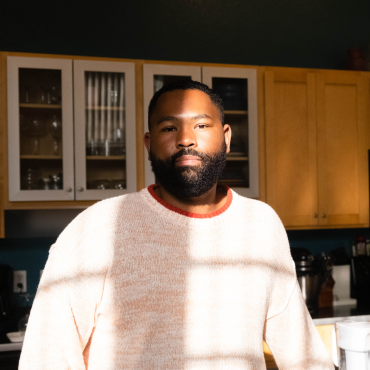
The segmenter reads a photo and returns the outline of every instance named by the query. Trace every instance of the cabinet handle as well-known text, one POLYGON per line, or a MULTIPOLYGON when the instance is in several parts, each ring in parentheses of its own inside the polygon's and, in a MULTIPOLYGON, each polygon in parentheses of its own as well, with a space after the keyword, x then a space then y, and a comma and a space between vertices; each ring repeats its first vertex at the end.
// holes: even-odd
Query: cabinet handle
POLYGON ((322 217, 325 218, 326 218, 326 214, 324 213, 322 217))
POLYGON ((84 191, 84 188, 82 187, 78 187, 78 191, 80 192, 84 191))
POLYGON ((314 213, 314 218, 317 218, 318 216, 318 214, 316 213, 314 213))
POLYGON ((69 188, 66 188, 66 192, 72 192, 72 188, 71 187, 67 187, 69 188))

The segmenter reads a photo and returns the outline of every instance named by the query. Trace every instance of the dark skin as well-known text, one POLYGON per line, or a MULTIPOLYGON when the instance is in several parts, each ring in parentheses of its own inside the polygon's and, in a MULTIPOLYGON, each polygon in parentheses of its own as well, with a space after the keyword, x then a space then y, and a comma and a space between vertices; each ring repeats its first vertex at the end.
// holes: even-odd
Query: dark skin
MULTIPOLYGON (((230 152, 231 129, 229 125, 222 125, 218 108, 212 102, 207 94, 199 90, 176 90, 171 92, 167 92, 160 96, 155 109, 150 120, 151 132, 144 135, 144 141, 150 161, 150 149, 154 155, 163 160, 175 154, 184 148, 189 148, 212 155, 220 151, 224 141, 226 145, 226 153, 230 152)), ((170 194, 161 185, 154 191, 164 201, 187 212, 205 214, 216 211, 224 205, 226 200, 225 190, 218 188, 216 183, 209 191, 199 197, 188 200, 179 199, 170 194)), ((202 164, 198 157, 188 156, 182 156, 176 162, 176 166, 201 166, 202 164)))

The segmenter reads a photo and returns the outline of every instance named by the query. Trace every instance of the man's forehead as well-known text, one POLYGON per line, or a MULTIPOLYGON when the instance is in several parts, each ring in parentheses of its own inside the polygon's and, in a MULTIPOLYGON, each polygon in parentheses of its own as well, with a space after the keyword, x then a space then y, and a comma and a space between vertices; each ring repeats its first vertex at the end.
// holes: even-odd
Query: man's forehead
POLYGON ((186 108, 190 106, 195 107, 200 107, 205 108, 212 109, 213 105, 210 98, 207 94, 202 91, 198 90, 175 90, 162 94, 159 98, 157 104, 157 110, 176 109, 186 108))

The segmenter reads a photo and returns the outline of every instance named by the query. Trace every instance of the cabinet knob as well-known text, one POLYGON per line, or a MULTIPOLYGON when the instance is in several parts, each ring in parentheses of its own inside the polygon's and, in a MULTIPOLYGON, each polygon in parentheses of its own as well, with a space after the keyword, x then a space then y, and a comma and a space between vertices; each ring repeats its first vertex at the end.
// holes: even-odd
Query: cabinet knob
POLYGON ((316 213, 314 213, 314 218, 317 218, 318 216, 318 214, 316 213))
POLYGON ((324 213, 322 217, 322 218, 326 218, 326 214, 324 213))
POLYGON ((67 187, 69 188, 66 188, 66 192, 72 192, 72 188, 71 187, 67 187))
POLYGON ((84 191, 84 188, 82 187, 78 187, 77 191, 78 190, 80 192, 84 191))

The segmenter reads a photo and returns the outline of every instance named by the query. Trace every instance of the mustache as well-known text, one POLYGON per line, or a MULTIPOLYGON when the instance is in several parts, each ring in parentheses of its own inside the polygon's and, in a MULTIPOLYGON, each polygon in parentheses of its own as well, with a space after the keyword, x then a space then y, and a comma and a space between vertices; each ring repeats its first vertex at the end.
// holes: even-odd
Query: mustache
POLYGON ((189 155, 197 157, 201 159, 201 160, 205 160, 209 158, 209 157, 210 156, 205 153, 199 152, 194 149, 190 148, 186 148, 182 149, 173 155, 169 158, 172 163, 175 163, 176 160, 181 157, 185 155, 189 155))

